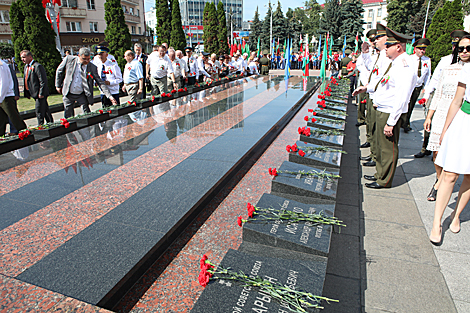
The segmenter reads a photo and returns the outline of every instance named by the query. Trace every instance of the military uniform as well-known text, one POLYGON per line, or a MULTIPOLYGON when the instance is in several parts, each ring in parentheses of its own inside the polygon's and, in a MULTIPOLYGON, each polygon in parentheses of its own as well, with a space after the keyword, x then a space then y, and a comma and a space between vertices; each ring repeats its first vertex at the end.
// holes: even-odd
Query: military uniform
POLYGON ((271 63, 269 59, 266 57, 267 53, 267 51, 263 51, 263 56, 259 61, 259 65, 260 63, 261 69, 260 74, 263 75, 268 75, 269 73, 270 63, 271 63))
MULTIPOLYGON (((366 184, 366 187, 378 189, 391 186, 396 169, 398 158, 398 144, 401 124, 405 119, 408 108, 408 104, 413 90, 416 85, 417 77, 416 71, 413 66, 414 62, 406 52, 402 52, 400 55, 396 56, 386 71, 377 79, 367 87, 368 91, 374 90, 374 103, 377 107, 376 114, 376 134, 375 136, 377 148, 376 163, 376 172, 373 178, 374 182, 366 184), (385 130, 393 126, 392 134, 388 137, 385 133, 385 130)), ((391 46, 396 44, 405 43, 413 38, 396 32, 386 28, 387 40, 386 45, 391 46)))
POLYGON ((347 75, 348 75, 347 67, 348 63, 352 60, 349 56, 352 52, 350 49, 346 49, 345 52, 346 56, 340 61, 340 66, 341 76, 344 77, 347 75))

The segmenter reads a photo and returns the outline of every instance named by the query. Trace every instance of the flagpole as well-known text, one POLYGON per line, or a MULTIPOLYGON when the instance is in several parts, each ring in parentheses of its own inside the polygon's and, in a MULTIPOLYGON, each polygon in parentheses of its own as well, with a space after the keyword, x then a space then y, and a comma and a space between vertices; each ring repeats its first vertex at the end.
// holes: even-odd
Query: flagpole
POLYGON ((426 27, 428 16, 430 6, 430 2, 432 1, 428 0, 428 5, 427 9, 426 16, 424 24, 422 38, 425 38, 426 27))

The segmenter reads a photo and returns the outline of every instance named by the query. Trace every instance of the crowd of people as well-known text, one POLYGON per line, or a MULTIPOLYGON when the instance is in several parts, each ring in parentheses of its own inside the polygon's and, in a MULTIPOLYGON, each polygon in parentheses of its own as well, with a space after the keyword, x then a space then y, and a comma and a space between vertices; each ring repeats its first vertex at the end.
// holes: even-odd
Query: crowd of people
MULTIPOLYGON (((94 104, 93 89, 97 85, 101 94, 102 108, 120 104, 120 96, 127 94, 131 103, 138 99, 145 99, 148 93, 155 96, 198 83, 211 81, 233 74, 269 74, 269 60, 262 54, 259 59, 256 52, 249 54, 237 52, 234 56, 210 54, 205 52, 196 54, 191 47, 186 47, 184 51, 176 50, 165 43, 153 47, 153 52, 147 55, 143 53, 141 44, 136 43, 132 50, 127 50, 124 55, 126 62, 124 69, 120 68, 114 56, 110 54, 106 41, 97 45, 95 55, 86 47, 80 48, 76 57, 67 52, 56 71, 55 84, 57 92, 63 96, 64 118, 74 117, 76 104, 80 105, 83 113, 91 113, 90 106, 94 104)), ((35 109, 38 125, 54 122, 48 103, 49 90, 46 72, 43 66, 35 60, 31 51, 25 50, 20 53, 24 68, 24 96, 36 100, 35 109)), ((19 130, 25 129, 26 125, 18 112, 17 103, 20 97, 19 86, 14 65, 0 60, 0 72, 2 79, 0 87, 0 137, 6 134, 6 125, 10 123, 10 134, 18 134, 19 130)))
MULTIPOLYGON (((369 183, 364 184, 369 189, 391 188, 398 160, 398 145, 401 129, 407 134, 411 129, 410 118, 416 102, 428 109, 424 125, 424 136, 422 150, 413 156, 419 158, 433 154, 433 158, 437 179, 428 196, 428 201, 436 201, 433 225, 429 240, 436 245, 442 244, 442 219, 444 211, 448 204, 455 184, 460 174, 465 176, 459 192, 456 208, 451 215, 450 231, 456 233, 460 231, 460 215, 470 198, 470 164, 466 156, 466 129, 470 127, 470 89, 465 88, 470 74, 470 34, 461 30, 452 31, 452 54, 442 58, 431 76, 431 59, 425 55, 426 49, 431 43, 425 37, 414 42, 414 52, 411 56, 406 53, 406 45, 412 38, 377 23, 376 29, 370 30, 367 34, 369 42, 363 43, 360 55, 350 55, 351 60, 340 61, 342 73, 356 73, 358 86, 350 96, 358 96, 358 118, 356 126, 366 125, 367 140, 360 148, 370 148, 370 154, 360 159, 366 162, 361 165, 375 167, 376 174, 363 176, 369 183)), ((355 78, 348 74, 351 81, 351 89, 354 89, 355 78)))

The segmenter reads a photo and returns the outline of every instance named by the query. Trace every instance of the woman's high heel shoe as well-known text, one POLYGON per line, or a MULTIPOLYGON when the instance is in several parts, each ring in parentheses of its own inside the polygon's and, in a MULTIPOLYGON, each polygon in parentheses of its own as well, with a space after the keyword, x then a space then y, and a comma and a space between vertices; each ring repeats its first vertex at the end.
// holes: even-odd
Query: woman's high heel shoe
POLYGON ((438 240, 433 240, 434 238, 429 237, 431 243, 436 246, 440 246, 442 243, 442 227, 440 227, 440 232, 438 240))

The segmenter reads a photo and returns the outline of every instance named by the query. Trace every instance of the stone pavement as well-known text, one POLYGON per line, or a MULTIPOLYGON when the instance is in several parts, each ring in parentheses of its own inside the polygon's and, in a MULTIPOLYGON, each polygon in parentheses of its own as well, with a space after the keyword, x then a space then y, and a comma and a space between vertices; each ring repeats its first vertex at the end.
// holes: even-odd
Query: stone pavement
MULTIPOLYGON (((424 110, 418 105, 412 115, 412 131, 406 134, 401 130, 399 150, 399 162, 392 189, 370 190, 364 186, 365 180, 361 178, 363 216, 360 223, 363 227, 362 242, 364 251, 361 255, 362 273, 363 305, 367 313, 378 312, 470 312, 470 303, 468 297, 470 293, 470 280, 469 241, 470 225, 464 222, 470 219, 469 211, 462 213, 462 230, 458 235, 448 232, 450 209, 445 211, 444 238, 442 247, 434 247, 427 238, 432 225, 434 202, 428 202, 426 198, 435 180, 434 167, 430 156, 419 159, 413 157, 420 150, 422 143, 424 110)), ((373 175, 376 168, 360 167, 361 175, 373 175)), ((460 184, 457 184, 449 207, 454 209, 460 184)), ((365 126, 360 126, 360 141, 365 143, 365 126)), ((361 153, 364 157, 369 153, 368 149, 362 149, 361 153)))

